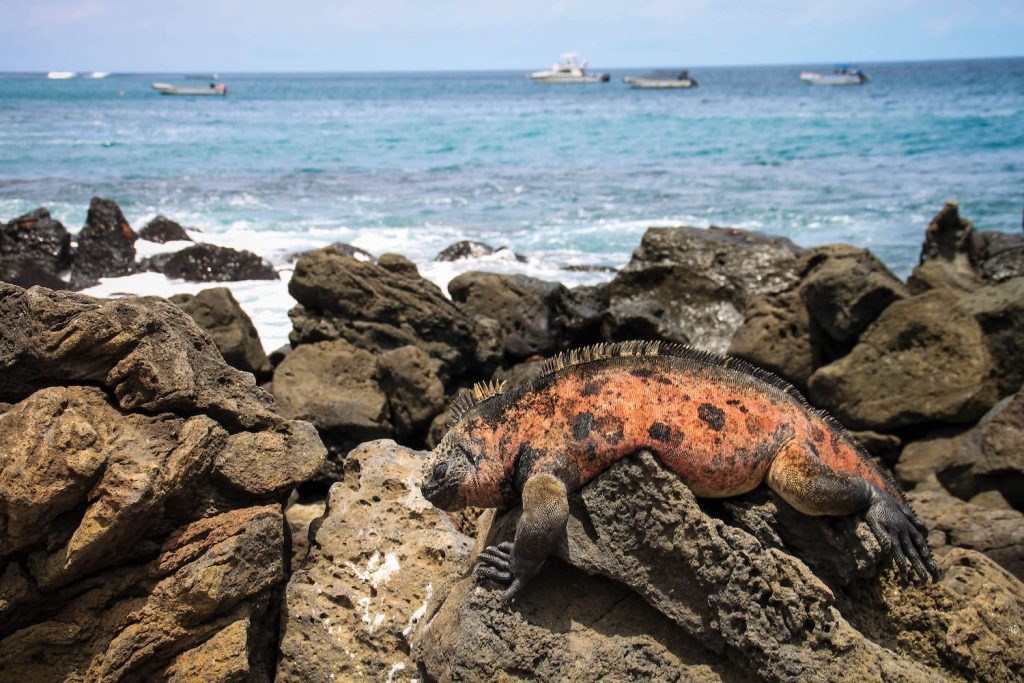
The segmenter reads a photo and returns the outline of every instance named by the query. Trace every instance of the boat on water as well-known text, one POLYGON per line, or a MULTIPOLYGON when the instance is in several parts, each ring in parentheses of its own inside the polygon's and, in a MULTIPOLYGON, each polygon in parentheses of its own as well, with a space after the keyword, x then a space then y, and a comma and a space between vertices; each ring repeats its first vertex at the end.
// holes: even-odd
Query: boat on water
POLYGON ((151 87, 162 95, 193 96, 226 96, 228 89, 226 85, 222 83, 216 84, 212 83, 207 87, 192 87, 178 86, 166 83, 156 82, 151 87))
POLYGON ((100 79, 105 78, 109 76, 109 72, 97 71, 92 71, 82 75, 87 78, 96 79, 100 79))
POLYGON ((75 78, 77 75, 77 73, 73 71, 51 71, 47 73, 47 78, 51 80, 65 80, 75 78))
POLYGON ((868 76, 859 69, 844 65, 838 65, 833 69, 832 73, 826 74, 815 72, 802 72, 799 78, 804 82, 813 85, 857 85, 865 83, 869 80, 868 76))
POLYGON ((684 89, 698 86, 697 80, 691 78, 687 70, 660 70, 637 76, 630 75, 623 78, 624 82, 633 88, 642 89, 684 89))
POLYGON ((591 74, 586 71, 588 61, 580 61, 577 54, 572 52, 560 54, 560 61, 553 64, 550 69, 530 73, 530 79, 536 82, 543 83, 578 84, 600 83, 610 81, 610 75, 606 73, 591 74))

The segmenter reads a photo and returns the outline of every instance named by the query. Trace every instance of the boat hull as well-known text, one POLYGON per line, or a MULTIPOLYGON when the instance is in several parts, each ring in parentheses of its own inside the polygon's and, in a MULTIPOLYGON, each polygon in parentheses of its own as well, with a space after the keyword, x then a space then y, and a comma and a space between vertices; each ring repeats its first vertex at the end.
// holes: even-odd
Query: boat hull
POLYGON ((637 89, 686 89, 695 87, 697 85, 696 81, 690 80, 653 79, 633 78, 628 78, 624 80, 631 87, 637 89))
POLYGON ((165 83, 153 83, 151 87, 162 95, 171 96, 190 96, 219 97, 226 96, 228 88, 221 86, 214 88, 198 88, 180 87, 165 83))
POLYGON ((821 74, 810 72, 803 72, 800 77, 802 81, 811 85, 860 85, 865 83, 869 80, 866 76, 849 74, 821 74))

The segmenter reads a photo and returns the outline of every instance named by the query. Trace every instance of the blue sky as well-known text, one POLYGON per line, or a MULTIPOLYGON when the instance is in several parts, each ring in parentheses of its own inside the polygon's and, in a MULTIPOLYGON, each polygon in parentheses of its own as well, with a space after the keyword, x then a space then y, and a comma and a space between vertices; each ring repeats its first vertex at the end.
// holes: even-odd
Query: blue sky
POLYGON ((504 0, 377 0, 373 2, 303 0, 0 0, 0 71, 36 70, 175 71, 307 71, 544 68, 562 51, 578 50, 594 67, 858 62, 1024 55, 1024 0, 811 0, 675 0, 504 0))

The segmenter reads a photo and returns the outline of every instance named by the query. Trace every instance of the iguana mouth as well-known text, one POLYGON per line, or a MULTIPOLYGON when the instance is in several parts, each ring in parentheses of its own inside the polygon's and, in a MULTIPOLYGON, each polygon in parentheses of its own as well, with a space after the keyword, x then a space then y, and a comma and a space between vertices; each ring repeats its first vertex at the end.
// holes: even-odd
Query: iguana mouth
POLYGON ((443 480, 434 479, 429 472, 425 477, 420 487, 422 494, 426 500, 436 507, 446 511, 451 511, 456 510, 460 507, 456 504, 458 497, 458 487, 443 480))

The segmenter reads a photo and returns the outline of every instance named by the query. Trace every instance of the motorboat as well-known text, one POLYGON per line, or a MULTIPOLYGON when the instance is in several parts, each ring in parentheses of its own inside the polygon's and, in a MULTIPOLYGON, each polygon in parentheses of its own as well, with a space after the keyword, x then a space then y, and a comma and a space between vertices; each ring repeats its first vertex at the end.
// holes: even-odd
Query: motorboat
POLYGON ((108 77, 110 72, 96 71, 85 74, 85 77, 93 79, 100 79, 108 77))
POLYGON ((536 82, 547 83, 579 84, 608 82, 611 76, 606 73, 593 74, 585 72, 588 62, 579 60, 577 54, 572 52, 560 54, 560 61, 553 64, 550 69, 537 71, 530 74, 530 78, 536 82))
POLYGON ((73 71, 51 71, 47 73, 47 78, 51 80, 65 80, 75 78, 77 75, 77 73, 73 71))
POLYGON ((661 70, 637 76, 627 76, 623 78, 624 82, 633 88, 644 89, 683 89, 698 86, 697 80, 691 78, 687 70, 661 70))
POLYGON ((865 83, 870 79, 860 69, 842 65, 837 65, 830 74, 824 74, 816 72, 802 72, 799 78, 804 82, 813 85, 856 85, 865 83))
POLYGON ((199 87, 190 87, 178 86, 165 83, 157 82, 152 84, 152 88, 158 91, 162 95, 197 96, 225 96, 229 90, 225 84, 221 83, 216 84, 212 83, 207 88, 199 87))

